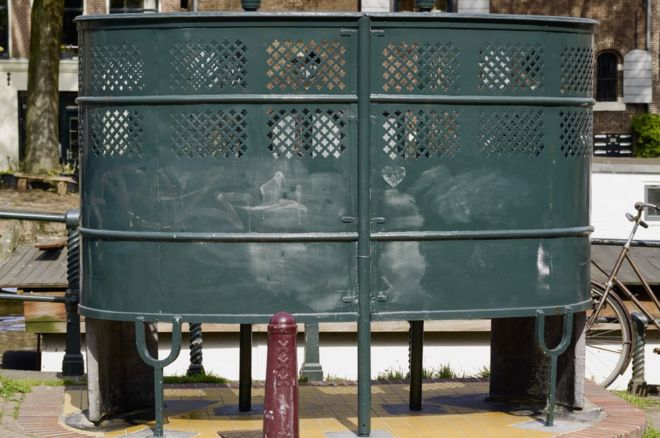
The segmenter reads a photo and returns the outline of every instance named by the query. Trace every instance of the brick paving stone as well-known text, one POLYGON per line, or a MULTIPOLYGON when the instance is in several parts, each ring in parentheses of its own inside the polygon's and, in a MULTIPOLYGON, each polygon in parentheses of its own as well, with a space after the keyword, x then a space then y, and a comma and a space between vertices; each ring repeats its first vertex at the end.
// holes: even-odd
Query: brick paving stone
POLYGON ((19 427, 25 432, 31 436, 42 438, 87 438, 91 435, 73 432, 65 428, 58 423, 61 416, 64 403, 64 387, 34 387, 31 393, 26 394, 21 406, 17 421, 19 427))

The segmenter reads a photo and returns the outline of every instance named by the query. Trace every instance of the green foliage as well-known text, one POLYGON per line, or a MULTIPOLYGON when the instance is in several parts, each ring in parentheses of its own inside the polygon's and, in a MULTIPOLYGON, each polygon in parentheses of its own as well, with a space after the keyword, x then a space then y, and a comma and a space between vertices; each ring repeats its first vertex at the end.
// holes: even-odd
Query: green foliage
POLYGON ((11 397, 17 394, 25 394, 30 392, 33 386, 32 381, 26 380, 17 380, 11 379, 0 375, 0 397, 6 399, 11 397))
POLYGON ((634 116, 631 123, 631 128, 635 136, 636 142, 635 154, 639 157, 660 157, 660 115, 647 113, 644 113, 634 116))
POLYGON ((324 381, 330 383, 345 383, 349 381, 349 379, 345 377, 341 377, 330 373, 325 375, 324 376, 324 381))
POLYGON ((32 388, 38 386, 65 386, 79 384, 84 384, 84 380, 60 379, 41 380, 35 379, 14 379, 0 375, 0 398, 8 399, 17 394, 25 394, 31 392, 32 388))
POLYGON ((660 438, 660 429, 656 429, 656 428, 652 426, 648 426, 643 436, 643 438, 660 438))
POLYGON ((378 374, 377 380, 381 381, 390 380, 403 380, 406 378, 406 374, 400 369, 389 368, 378 374))
POLYGON ((435 378, 441 378, 447 379, 456 378, 457 374, 452 369, 449 364, 442 364, 436 371, 435 378))
POLYGON ((483 366, 483 367, 479 369, 475 375, 475 377, 481 378, 485 379, 490 378, 490 371, 489 367, 485 366, 483 366))
POLYGON ((223 384, 228 382, 228 379, 218 376, 211 372, 204 374, 204 373, 196 375, 188 376, 187 375, 181 376, 177 375, 164 377, 164 383, 169 384, 189 384, 206 383, 210 383, 223 384))
POLYGON ((626 391, 611 391, 619 397, 625 400, 632 405, 641 409, 652 407, 660 407, 660 403, 657 399, 637 396, 626 391))

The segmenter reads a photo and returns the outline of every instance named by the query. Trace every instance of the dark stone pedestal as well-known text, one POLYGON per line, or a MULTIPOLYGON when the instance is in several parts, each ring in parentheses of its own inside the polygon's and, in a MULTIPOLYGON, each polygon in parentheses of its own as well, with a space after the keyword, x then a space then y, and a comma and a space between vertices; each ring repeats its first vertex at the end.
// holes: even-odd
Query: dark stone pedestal
MULTIPOLYGON (((124 413, 154 407, 153 369, 142 361, 138 354, 135 342, 135 326, 133 322, 122 322, 86 318, 86 333, 88 380, 89 421, 96 422, 124 413)), ((146 328, 148 349, 153 357, 157 357, 157 334, 152 324, 148 324, 146 328)))
MULTIPOLYGON (((523 318, 507 318, 493 319, 491 329, 491 363, 490 396, 500 398, 545 400, 548 388, 549 368, 549 358, 544 355, 536 341, 534 316, 523 318)), ((575 313, 571 343, 565 353, 558 357, 557 388, 557 403, 581 410, 584 406, 584 368, 585 346, 583 332, 585 324, 585 312, 575 313)), ((554 348, 561 341, 563 320, 561 316, 546 317, 546 342, 549 348, 554 348)))

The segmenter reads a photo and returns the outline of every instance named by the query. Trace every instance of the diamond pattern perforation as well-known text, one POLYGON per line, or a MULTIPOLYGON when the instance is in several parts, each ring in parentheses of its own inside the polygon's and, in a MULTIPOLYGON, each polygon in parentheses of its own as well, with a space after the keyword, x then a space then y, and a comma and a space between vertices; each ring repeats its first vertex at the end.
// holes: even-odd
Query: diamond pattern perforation
POLYGON ((247 152, 247 111, 231 109, 226 111, 220 110, 209 110, 201 112, 194 112, 174 113, 170 114, 170 118, 172 130, 172 151, 180 158, 240 158, 247 152))
POLYGON ((143 90, 145 86, 143 51, 134 44, 105 44, 91 46, 89 52, 91 56, 91 87, 93 92, 111 94, 133 92, 143 90))
POLYGON ((96 110, 89 113, 91 150, 96 157, 120 158, 134 158, 142 156, 142 148, 144 129, 143 116, 137 110, 118 109, 96 110))
POLYGON ((268 132, 267 137, 269 150, 275 159, 282 158, 290 159, 307 157, 316 158, 333 158, 338 159, 346 148, 345 142, 346 138, 347 114, 343 110, 303 108, 305 109, 283 109, 277 110, 271 109, 266 111, 268 132))
POLYGON ((482 152, 489 156, 518 158, 519 157, 539 157, 545 148, 543 141, 543 110, 534 111, 496 111, 481 113, 480 118, 480 145, 482 152))
POLYGON ((592 154, 593 132, 593 122, 591 112, 587 110, 577 110, 573 111, 560 111, 560 129, 561 151, 566 158, 584 158, 588 157, 592 154))
POLYGON ((496 43, 482 48, 479 53, 479 89, 494 92, 512 91, 517 92, 525 91, 529 92, 543 90, 543 69, 544 65, 543 56, 544 50, 539 44, 523 43, 496 43))
POLYGON ((593 52, 591 47, 563 47, 561 54, 560 69, 561 73, 560 82, 560 90, 561 94, 592 96, 593 92, 593 52))
POLYGON ((458 77, 459 64, 458 60, 459 50, 450 42, 428 42, 420 44, 412 42, 389 43, 383 51, 383 91, 388 92, 412 92, 416 90, 422 91, 445 92, 458 89, 455 84, 458 77))
POLYGON ((247 75, 246 66, 246 57, 247 47, 242 41, 238 40, 233 41, 225 40, 219 42, 214 40, 207 42, 191 42, 174 44, 170 50, 171 62, 171 88, 197 91, 230 88, 245 88, 247 75))
POLYGON ((301 91, 310 89, 320 91, 344 90, 346 86, 346 47, 339 40, 322 40, 318 42, 314 40, 305 41, 299 40, 274 40, 267 46, 267 69, 266 74, 268 78, 267 89, 272 90, 286 90, 301 91))
POLYGON ((455 111, 429 111, 395 110, 383 112, 384 121, 382 125, 383 133, 382 137, 383 143, 382 150, 390 159, 402 158, 407 159, 430 158, 434 157, 443 158, 453 158, 460 148, 458 130, 459 126, 458 119, 459 113, 455 111))

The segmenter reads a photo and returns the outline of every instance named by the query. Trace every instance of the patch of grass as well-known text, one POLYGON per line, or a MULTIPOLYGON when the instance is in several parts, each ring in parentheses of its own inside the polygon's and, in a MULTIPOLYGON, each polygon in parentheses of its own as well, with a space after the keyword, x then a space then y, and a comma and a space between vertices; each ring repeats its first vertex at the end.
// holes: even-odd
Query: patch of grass
POLYGON ((66 385, 67 380, 55 379, 46 380, 30 379, 14 379, 0 375, 0 398, 8 399, 9 398, 16 394, 25 394, 31 392, 32 388, 36 386, 61 386, 66 385))
POLYGON ((643 438, 660 438, 660 429, 656 429, 656 428, 652 426, 648 426, 643 436, 643 438))
POLYGON ((210 383, 223 384, 228 382, 228 379, 217 375, 211 372, 208 373, 189 376, 185 375, 181 376, 177 375, 171 376, 164 376, 164 384, 187 384, 210 383))
POLYGON ((400 369, 389 368, 378 374, 376 379, 380 381, 391 380, 403 380, 406 378, 406 374, 400 369))
POLYGON ((349 379, 345 377, 341 377, 330 373, 325 375, 324 376, 324 381, 330 383, 341 383, 349 381, 349 379))
POLYGON ((475 375, 475 377, 486 379, 491 377, 490 376, 491 372, 490 373, 490 368, 486 366, 483 366, 483 367, 479 369, 475 375))
POLYGON ((447 379, 456 378, 457 376, 456 372, 453 370, 449 364, 442 364, 436 371, 436 376, 435 378, 443 379, 447 379))
POLYGON ((652 399, 635 395, 630 393, 626 391, 611 391, 619 397, 625 400, 629 403, 641 409, 651 407, 660 406, 660 402, 656 399, 652 399))
POLYGON ((14 420, 17 420, 19 416, 20 408, 22 400, 22 398, 18 400, 17 400, 15 405, 12 411, 12 416, 14 420))

